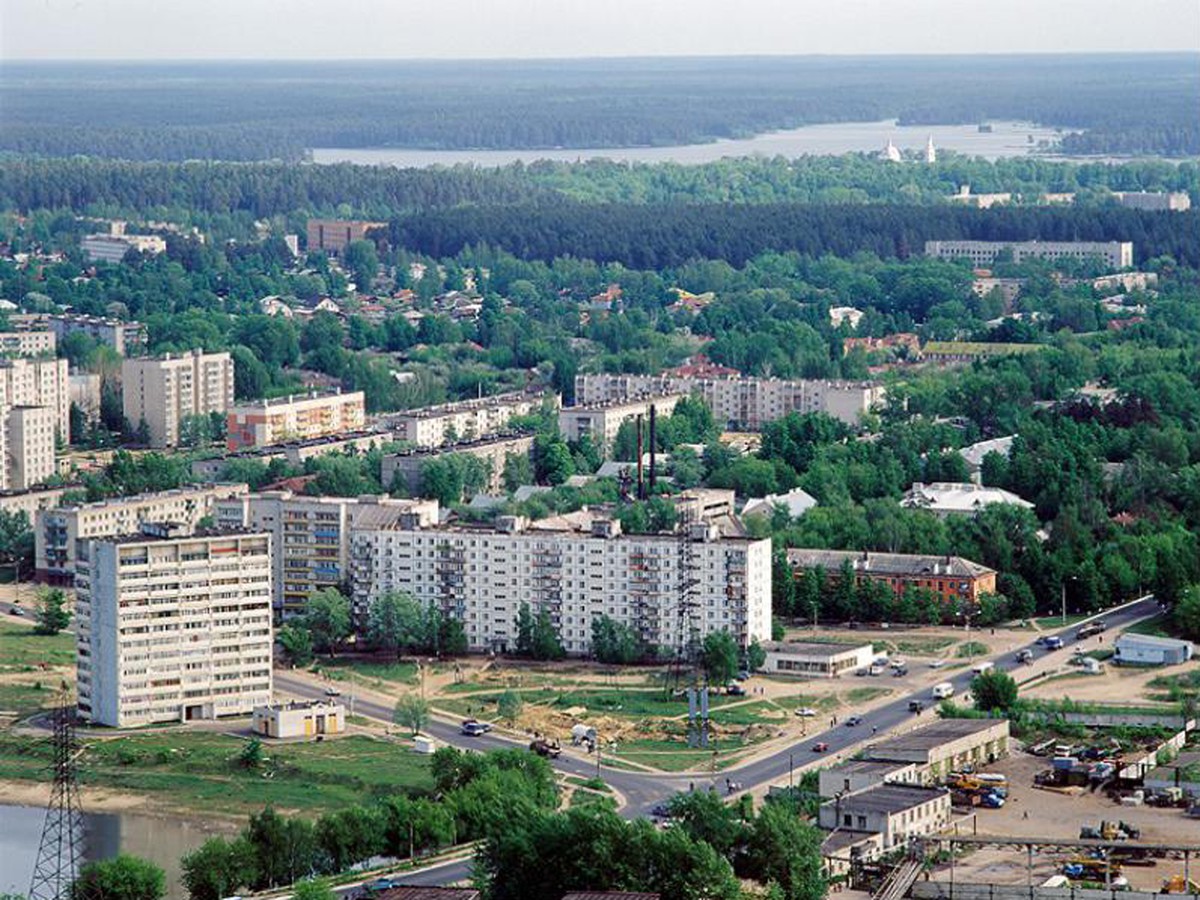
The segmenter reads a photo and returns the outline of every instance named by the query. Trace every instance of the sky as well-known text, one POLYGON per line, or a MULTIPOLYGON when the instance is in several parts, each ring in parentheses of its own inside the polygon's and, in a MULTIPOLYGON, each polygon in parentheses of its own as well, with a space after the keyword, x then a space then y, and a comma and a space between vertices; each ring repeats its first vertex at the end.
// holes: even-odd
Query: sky
POLYGON ((1200 50, 1200 2, 1193 0, 773 0, 0 0, 0 59, 438 59, 819 54, 1035 53, 1200 50))

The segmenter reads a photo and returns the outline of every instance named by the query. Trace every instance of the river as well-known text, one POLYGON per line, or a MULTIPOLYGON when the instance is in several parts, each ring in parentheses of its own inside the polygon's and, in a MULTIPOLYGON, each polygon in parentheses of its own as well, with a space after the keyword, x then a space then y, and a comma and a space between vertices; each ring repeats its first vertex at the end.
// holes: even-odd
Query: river
POLYGON ((828 155, 882 150, 889 139, 901 150, 923 151, 930 135, 938 148, 990 159, 1027 155, 1032 149, 1055 143, 1062 134, 1053 129, 1016 122, 993 122, 991 132, 981 132, 976 125, 944 125, 902 126, 892 119, 875 122, 829 123, 767 133, 750 138, 677 146, 593 149, 506 150, 431 150, 396 148, 355 149, 317 148, 311 152, 314 163, 345 162, 403 167, 449 166, 470 163, 483 167, 500 167, 519 161, 526 163, 542 159, 570 162, 598 157, 625 162, 671 162, 692 165, 715 161, 725 157, 828 155))
MULTIPOLYGON (((234 833, 233 825, 200 819, 192 821, 178 818, 125 813, 86 813, 85 817, 86 855, 87 860, 109 858, 122 852, 148 859, 165 869, 169 900, 185 900, 187 894, 180 882, 179 859, 214 835, 234 833)), ((41 808, 0 804, 0 893, 28 894, 46 811, 41 808)))

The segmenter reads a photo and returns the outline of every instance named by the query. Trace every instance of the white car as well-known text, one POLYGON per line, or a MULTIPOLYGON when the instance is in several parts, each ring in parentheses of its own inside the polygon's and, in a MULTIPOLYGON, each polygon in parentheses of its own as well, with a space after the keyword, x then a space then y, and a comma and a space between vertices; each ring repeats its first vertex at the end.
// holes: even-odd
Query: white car
POLYGON ((946 663, 946 661, 942 659, 934 659, 929 662, 929 667, 935 669, 939 669, 943 667, 946 663))
POLYGON ((802 717, 814 717, 818 714, 815 709, 807 707, 802 707, 795 710, 795 715, 802 717))

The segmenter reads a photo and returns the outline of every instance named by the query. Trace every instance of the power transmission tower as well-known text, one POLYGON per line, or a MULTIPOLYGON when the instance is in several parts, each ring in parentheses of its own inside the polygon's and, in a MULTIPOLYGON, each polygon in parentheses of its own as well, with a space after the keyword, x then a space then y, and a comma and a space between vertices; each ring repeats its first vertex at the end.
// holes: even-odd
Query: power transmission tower
POLYGON ((76 766, 78 747, 75 730, 74 708, 65 689, 60 703, 51 714, 53 723, 54 780, 29 893, 29 900, 69 900, 72 885, 81 867, 84 846, 83 818, 79 802, 76 766))

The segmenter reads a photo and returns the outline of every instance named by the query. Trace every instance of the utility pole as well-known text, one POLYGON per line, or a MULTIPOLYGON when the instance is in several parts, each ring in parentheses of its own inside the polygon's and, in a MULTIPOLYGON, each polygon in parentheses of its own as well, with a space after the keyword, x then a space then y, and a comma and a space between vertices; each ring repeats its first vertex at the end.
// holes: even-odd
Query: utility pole
POLYGON ((74 711, 68 692, 64 689, 59 705, 52 713, 53 729, 54 773, 52 789, 29 892, 29 900, 69 900, 72 886, 82 863, 85 837, 82 813, 79 804, 76 765, 79 750, 74 727, 74 711))
POLYGON ((794 783, 793 779, 794 763, 793 754, 789 752, 789 790, 794 790, 794 783))

